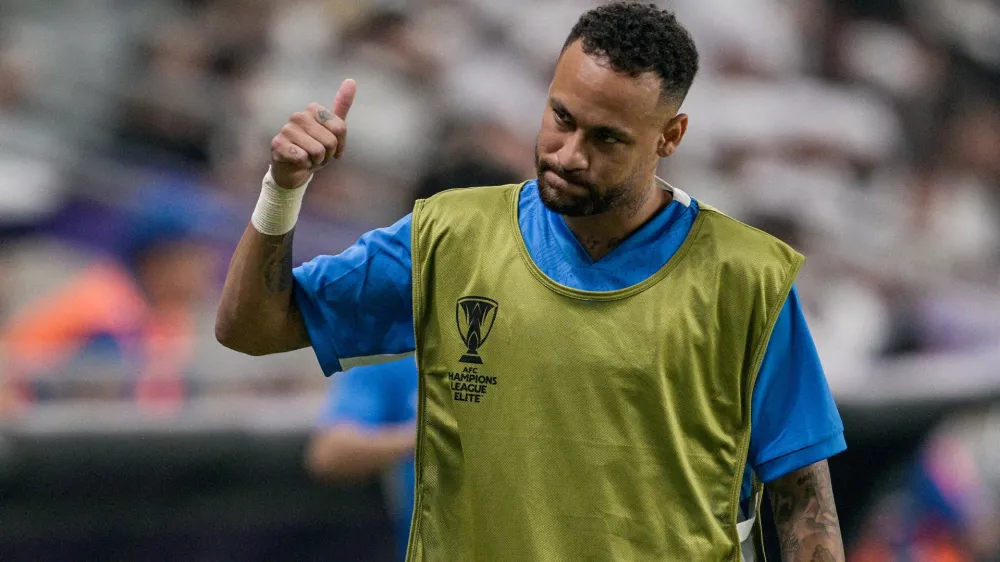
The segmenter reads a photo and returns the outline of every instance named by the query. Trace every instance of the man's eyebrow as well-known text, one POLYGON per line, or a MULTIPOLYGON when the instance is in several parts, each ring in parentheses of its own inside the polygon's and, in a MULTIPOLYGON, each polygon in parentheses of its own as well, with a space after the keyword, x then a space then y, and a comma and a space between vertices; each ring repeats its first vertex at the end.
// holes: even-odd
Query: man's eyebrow
MULTIPOLYGON (((615 126, 607 125, 598 125, 590 128, 593 132, 599 135, 605 135, 617 138, 623 141, 633 141, 633 136, 628 132, 615 126)), ((572 119, 573 115, 569 111, 560 101, 554 98, 549 98, 549 104, 554 110, 567 116, 572 119)))
POLYGON ((557 111, 565 114, 572 117, 571 113, 568 110, 562 103, 554 98, 549 98, 549 103, 552 108, 557 111))
POLYGON ((618 139, 622 141, 631 141, 632 137, 629 133, 625 131, 612 126, 598 126, 593 129, 594 133, 600 136, 610 136, 618 139))

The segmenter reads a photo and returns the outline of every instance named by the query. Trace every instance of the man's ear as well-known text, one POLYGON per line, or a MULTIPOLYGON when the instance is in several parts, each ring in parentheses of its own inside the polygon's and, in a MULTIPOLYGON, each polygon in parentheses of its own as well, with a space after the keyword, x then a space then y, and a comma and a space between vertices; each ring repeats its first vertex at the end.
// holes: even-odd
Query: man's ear
POLYGON ((688 115, 680 113, 669 120, 664 126, 663 131, 657 149, 658 155, 662 158, 669 157, 678 147, 686 132, 688 124, 688 115))

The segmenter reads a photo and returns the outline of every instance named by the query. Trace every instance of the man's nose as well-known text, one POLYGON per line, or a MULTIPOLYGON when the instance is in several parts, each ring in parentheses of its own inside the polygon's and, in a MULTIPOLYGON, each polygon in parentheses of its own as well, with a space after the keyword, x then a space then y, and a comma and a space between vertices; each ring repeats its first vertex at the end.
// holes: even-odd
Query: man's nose
POLYGON ((556 155, 559 164, 565 171, 570 172, 585 170, 589 167, 589 158, 586 153, 584 140, 582 131, 578 130, 567 136, 563 145, 556 155))

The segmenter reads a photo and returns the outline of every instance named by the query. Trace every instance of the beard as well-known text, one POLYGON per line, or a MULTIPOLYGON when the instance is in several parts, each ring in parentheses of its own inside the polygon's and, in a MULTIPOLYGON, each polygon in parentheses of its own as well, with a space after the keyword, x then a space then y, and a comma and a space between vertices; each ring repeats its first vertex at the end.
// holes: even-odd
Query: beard
POLYGON ((541 158, 536 139, 535 160, 539 195, 544 205, 552 211, 565 216, 576 217, 598 215, 626 204, 633 190, 627 182, 603 189, 595 184, 578 179, 560 166, 547 162, 541 158), (551 172, 567 183, 580 189, 581 193, 574 193, 563 187, 556 187, 545 178, 545 172, 551 172))

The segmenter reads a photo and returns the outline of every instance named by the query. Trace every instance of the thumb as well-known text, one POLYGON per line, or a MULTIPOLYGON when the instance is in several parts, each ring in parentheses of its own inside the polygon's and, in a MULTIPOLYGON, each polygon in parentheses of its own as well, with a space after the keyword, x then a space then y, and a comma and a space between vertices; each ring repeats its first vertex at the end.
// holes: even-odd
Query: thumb
POLYGON ((334 100, 332 109, 334 114, 341 119, 346 120, 349 111, 353 103, 357 89, 356 82, 352 79, 347 79, 341 85, 334 100))

